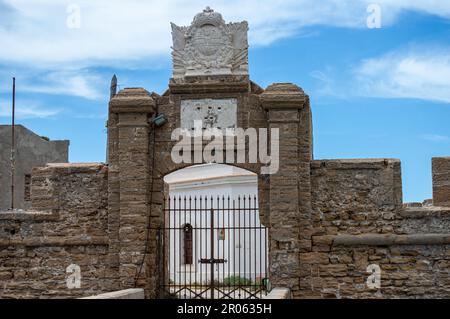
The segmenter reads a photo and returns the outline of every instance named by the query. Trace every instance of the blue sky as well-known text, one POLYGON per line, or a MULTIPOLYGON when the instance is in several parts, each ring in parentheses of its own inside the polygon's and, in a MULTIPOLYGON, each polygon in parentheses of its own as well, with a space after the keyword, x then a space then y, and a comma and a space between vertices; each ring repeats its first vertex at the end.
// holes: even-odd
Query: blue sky
POLYGON ((0 0, 0 124, 9 124, 11 76, 17 77, 17 109, 18 122, 51 139, 71 139, 70 162, 105 161, 106 121, 109 85, 112 74, 117 74, 120 88, 141 86, 161 94, 166 88, 171 72, 170 47, 170 21, 187 26, 194 15, 208 5, 222 13, 226 21, 249 20, 250 44, 249 59, 251 79, 264 88, 273 82, 293 82, 302 87, 311 98, 313 114, 315 158, 347 158, 388 157, 402 159, 404 201, 420 201, 431 197, 431 157, 450 155, 450 1, 383 0, 379 1, 345 1, 325 0, 320 2, 307 0, 262 2, 258 1, 170 1, 166 3, 129 1, 126 8, 117 0, 102 1, 0 0), (381 10, 381 29, 368 29, 366 23, 369 3, 379 3, 381 10), (68 7, 71 3, 80 7, 80 29, 67 29, 68 7))

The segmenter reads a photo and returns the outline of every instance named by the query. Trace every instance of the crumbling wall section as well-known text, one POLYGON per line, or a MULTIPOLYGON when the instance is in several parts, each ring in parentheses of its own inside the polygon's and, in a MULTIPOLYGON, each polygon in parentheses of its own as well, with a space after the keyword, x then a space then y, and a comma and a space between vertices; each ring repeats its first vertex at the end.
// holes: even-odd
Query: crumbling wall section
POLYGON ((50 164, 41 168, 34 168, 32 176, 31 196, 34 207, 32 211, 9 211, 0 213, 0 298, 45 298, 86 296, 117 289, 115 276, 109 272, 107 259, 108 254, 107 207, 107 184, 108 168, 102 164, 50 164), (69 275, 66 270, 70 264, 79 265, 81 272, 81 287, 69 289, 66 282, 69 275))

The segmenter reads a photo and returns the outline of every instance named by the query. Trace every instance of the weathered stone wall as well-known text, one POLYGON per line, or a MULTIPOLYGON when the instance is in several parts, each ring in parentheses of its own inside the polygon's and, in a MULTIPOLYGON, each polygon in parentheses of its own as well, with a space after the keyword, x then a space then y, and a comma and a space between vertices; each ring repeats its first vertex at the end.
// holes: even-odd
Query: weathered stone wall
POLYGON ((310 272, 301 259, 301 253, 311 251, 311 186, 310 163, 312 159, 312 119, 309 98, 302 89, 292 83, 277 83, 269 86, 260 96, 261 102, 268 113, 269 129, 279 129, 279 157, 280 167, 278 172, 269 176, 270 194, 269 201, 270 209, 268 226, 270 235, 269 256, 271 282, 276 286, 289 288, 294 298, 309 295, 310 272))
POLYGON ((114 277, 108 269, 107 193, 108 170, 104 164, 50 164, 45 167, 33 169, 31 196, 35 211, 12 211, 0 213, 0 298, 44 298, 85 296, 108 291, 116 290, 117 286, 114 277), (67 274, 65 269, 73 263, 81 267, 81 289, 68 289, 66 283, 67 274))
MULTIPOLYGON (((360 244, 337 245, 329 244, 327 251, 316 251, 310 254, 310 265, 313 276, 311 289, 316 292, 316 297, 321 298, 450 298, 449 267, 449 259, 448 252, 450 248, 448 240, 446 245, 404 244, 406 245, 384 244, 376 245, 372 244, 358 245, 360 244), (378 264, 381 270, 380 283, 380 289, 369 289, 366 282, 370 274, 366 268, 372 264, 378 264)), ((324 247, 324 243, 318 237, 317 241, 324 247)))
POLYGON ((449 267, 450 253, 450 208, 447 203, 448 159, 433 160, 435 206, 403 205, 400 162, 392 159, 330 160, 312 160, 312 131, 309 99, 300 88, 290 83, 273 84, 264 91, 245 77, 215 77, 199 79, 194 77, 181 81, 172 81, 167 92, 160 96, 142 89, 124 89, 113 97, 109 106, 108 135, 108 164, 51 164, 33 170, 31 193, 33 211, 0 212, 0 298, 25 298, 78 297, 136 287, 144 288, 146 298, 162 297, 158 288, 162 275, 161 242, 156 229, 163 221, 164 175, 192 164, 173 162, 170 154, 175 141, 171 140, 172 131, 180 126, 180 106, 183 99, 237 99, 237 126, 244 128, 278 128, 280 135, 280 170, 271 176, 260 175, 261 163, 245 163, 233 164, 258 174, 259 204, 262 222, 269 227, 269 265, 271 282, 274 286, 288 288, 294 298, 339 298, 450 297, 449 267), (74 263, 81 267, 82 285, 80 289, 68 289, 66 285, 66 267, 74 263), (377 264, 381 269, 381 289, 369 289, 366 284, 369 264, 377 264), (157 113, 164 113, 169 122, 161 127, 154 127, 152 120, 157 113))
POLYGON ((395 220, 397 211, 402 207, 402 195, 400 161, 391 159, 363 159, 359 160, 331 160, 313 161, 311 165, 312 191, 312 206, 313 212, 312 217, 316 232, 332 235, 340 233, 354 234, 369 233, 391 233, 393 227, 390 221, 395 220))
MULTIPOLYGON (((312 161, 312 132, 309 99, 299 87, 288 83, 274 84, 263 90, 245 77, 215 77, 198 79, 193 77, 185 80, 172 80, 167 91, 162 96, 139 89, 126 89, 118 93, 110 102, 109 139, 109 217, 111 265, 120 269, 120 288, 144 287, 148 298, 157 296, 160 271, 163 261, 157 259, 161 249, 155 228, 161 226, 165 175, 190 164, 175 164, 171 158, 171 150, 175 143, 171 138, 172 131, 181 126, 180 113, 181 101, 185 99, 237 99, 237 127, 276 128, 280 129, 280 171, 268 177, 260 174, 260 164, 234 164, 259 174, 259 196, 262 221, 269 227, 270 247, 269 256, 271 280, 275 285, 290 288, 293 298, 312 297, 330 297, 329 291, 340 291, 334 297, 382 296, 371 292, 367 294, 362 285, 369 274, 359 267, 367 260, 366 268, 372 260, 385 261, 383 272, 402 258, 411 264, 409 246, 416 246, 417 263, 423 260, 425 245, 433 245, 430 263, 440 260, 444 254, 446 241, 444 211, 435 212, 430 209, 423 213, 412 212, 403 208, 400 161, 391 159, 375 159, 312 161), (161 127, 153 127, 151 123, 152 115, 164 112, 169 122, 161 127), (378 257, 382 251, 401 258, 378 257), (343 284, 349 284, 345 290, 338 290, 343 284), (361 245, 366 247, 362 258, 358 257, 364 250, 361 245), (387 248, 379 251, 378 246, 387 248), (413 237, 396 237, 405 235, 413 237)), ((443 263, 436 263, 438 269, 443 263)))
POLYGON ((432 159, 433 192, 433 204, 436 206, 443 206, 450 207, 450 157, 437 157, 432 159))
MULTIPOLYGON (((14 180, 15 184, 14 195, 14 208, 25 209, 30 208, 31 204, 26 195, 27 188, 25 184, 28 177, 31 173, 33 167, 42 166, 48 163, 64 163, 68 162, 69 140, 55 141, 51 141, 34 133, 22 125, 15 125, 15 142, 16 146, 15 161, 15 176, 14 180)), ((11 138, 12 130, 10 125, 0 125, 0 183, 1 187, 0 196, 0 209, 11 209, 11 138)))
POLYGON ((450 298, 449 268, 450 264, 450 236, 449 232, 450 210, 431 206, 425 207, 410 207, 401 205, 401 192, 400 163, 395 160, 337 160, 335 161, 313 161, 312 166, 312 198, 314 229, 312 252, 301 254, 301 260, 308 264, 312 275, 311 288, 314 297, 329 298, 450 298), (369 289, 366 283, 368 276, 367 267, 372 264, 378 265, 381 270, 381 287, 369 289))

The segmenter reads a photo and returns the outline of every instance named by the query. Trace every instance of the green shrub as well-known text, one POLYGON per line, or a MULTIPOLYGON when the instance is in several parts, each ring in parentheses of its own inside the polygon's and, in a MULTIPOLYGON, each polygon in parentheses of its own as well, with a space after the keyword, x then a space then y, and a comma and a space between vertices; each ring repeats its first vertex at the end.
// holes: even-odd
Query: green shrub
POLYGON ((244 277, 236 276, 230 276, 225 278, 224 279, 223 284, 226 286, 248 286, 252 284, 252 280, 244 277))

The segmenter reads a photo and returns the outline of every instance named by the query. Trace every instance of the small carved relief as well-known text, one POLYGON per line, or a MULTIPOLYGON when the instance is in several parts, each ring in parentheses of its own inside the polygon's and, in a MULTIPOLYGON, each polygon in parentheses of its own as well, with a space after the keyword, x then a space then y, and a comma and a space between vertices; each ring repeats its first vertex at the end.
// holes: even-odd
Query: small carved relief
POLYGON ((236 128, 237 118, 237 99, 201 99, 197 100, 181 100, 181 128, 186 129, 193 132, 195 128, 195 121, 201 121, 202 125, 202 129, 215 128, 223 130, 229 128, 231 129, 236 128))

